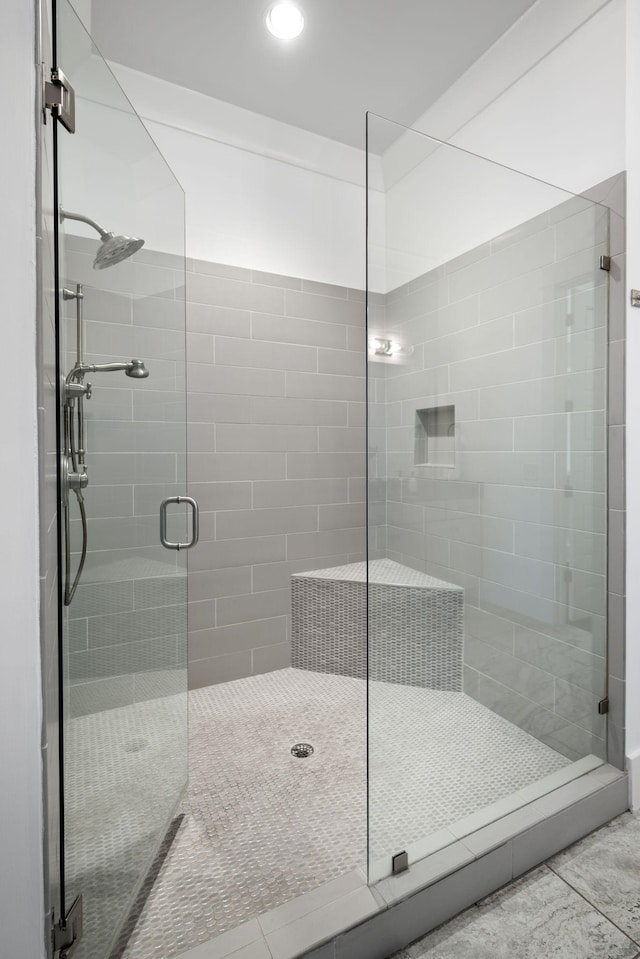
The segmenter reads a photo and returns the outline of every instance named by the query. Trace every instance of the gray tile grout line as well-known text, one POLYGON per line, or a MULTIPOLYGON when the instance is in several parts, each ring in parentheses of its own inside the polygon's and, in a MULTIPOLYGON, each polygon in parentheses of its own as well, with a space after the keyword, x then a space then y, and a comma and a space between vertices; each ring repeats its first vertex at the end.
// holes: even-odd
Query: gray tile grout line
MULTIPOLYGON (((557 877, 592 908, 602 916, 634 945, 640 946, 640 942, 634 939, 612 919, 608 916, 553 868, 548 861, 529 870, 522 875, 514 878, 495 892, 473 904, 464 912, 479 908, 484 899, 495 896, 497 892, 503 892, 516 884, 519 880, 543 867, 557 877)), ((462 912, 437 926, 428 933, 416 940, 415 943, 419 943, 438 929, 445 927, 459 917, 462 912)), ((393 953, 394 959, 409 959, 409 954, 406 946, 397 953, 393 953)), ((640 951, 634 955, 631 959, 640 959, 640 951)))
MULTIPOLYGON (((640 941, 634 939, 611 918, 605 913, 583 893, 575 887, 546 861, 543 865, 554 875, 558 878, 602 916, 636 946, 640 947, 640 941)), ((638 959, 639 954, 633 959, 638 959)))

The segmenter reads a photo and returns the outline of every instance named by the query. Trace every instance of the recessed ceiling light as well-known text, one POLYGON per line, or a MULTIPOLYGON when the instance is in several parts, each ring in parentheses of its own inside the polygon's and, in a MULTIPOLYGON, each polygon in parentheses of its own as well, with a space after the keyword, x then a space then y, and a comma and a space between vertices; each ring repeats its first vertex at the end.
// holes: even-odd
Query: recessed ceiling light
POLYGON ((300 35, 304 27, 304 18, 301 11, 294 3, 285 0, 273 4, 269 9, 266 15, 266 26, 270 33, 278 39, 287 40, 294 39, 300 35))

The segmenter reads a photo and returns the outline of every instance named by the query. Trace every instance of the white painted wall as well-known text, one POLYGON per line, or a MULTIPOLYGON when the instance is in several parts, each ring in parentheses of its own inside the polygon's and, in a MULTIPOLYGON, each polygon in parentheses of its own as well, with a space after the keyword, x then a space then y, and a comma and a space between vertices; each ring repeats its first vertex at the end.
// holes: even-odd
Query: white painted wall
POLYGON ((413 125, 420 130, 568 190, 579 192, 621 170, 624 162, 625 0, 540 0, 413 125))
POLYGON ((365 287, 364 221, 365 217, 365 156, 364 152, 140 73, 113 63, 114 72, 186 191, 187 256, 354 287, 365 287))
MULTIPOLYGON (((625 168, 625 0, 541 0, 413 125, 421 132, 577 194, 625 168)), ((560 192, 447 147, 435 149, 436 144, 410 132, 398 139, 383 158, 387 213, 387 288, 392 288, 508 229, 567 198, 560 192)))
POLYGON ((78 15, 84 24, 88 32, 91 33, 92 11, 92 0, 71 0, 72 4, 78 15))
POLYGON ((40 741, 41 737, 41 710, 38 607, 38 532, 36 403, 35 192, 35 126, 34 5, 23 0, 4 0, 0 49, 0 88, 12 91, 5 99, 3 123, 6 137, 0 155, 1 205, 4 225, 0 235, 0 257, 3 297, 2 320, 3 372, 0 381, 0 401, 3 412, 0 494, 3 503, 2 554, 0 573, 0 767, 1 771, 0 800, 0 923, 2 956, 38 958, 43 955, 42 800, 40 741))
MULTIPOLYGON (((627 753, 631 778, 632 802, 635 809, 640 808, 640 598, 636 586, 640 581, 640 417, 635 415, 640 411, 640 379, 638 375, 640 360, 640 310, 629 305, 627 309, 627 364, 626 387, 627 412, 626 447, 627 486, 627 554, 626 559, 627 595, 626 698, 627 753)), ((640 122, 640 60, 637 53, 640 48, 640 4, 635 0, 627 0, 627 102, 626 107, 627 129, 627 290, 640 288, 640 122)))
MULTIPOLYGON (((184 187, 187 199, 187 254, 191 256, 352 286, 364 284, 364 152, 112 63, 112 68, 184 187)), ((624 0, 541 0, 414 124, 417 129, 577 193, 624 168, 624 0)), ((377 234, 372 243, 372 284, 375 290, 389 289, 526 219, 565 197, 491 169, 487 163, 470 165, 440 154, 393 191, 393 186, 416 164, 416 135, 400 138, 384 157, 384 173, 374 164, 373 187, 386 190, 387 234, 383 234, 385 214, 375 193, 378 212, 369 222, 377 234), (413 190, 421 201, 413 207, 430 212, 407 224, 407 192, 413 190), (500 194, 504 182, 515 199, 508 214, 491 197, 500 194)), ((159 237, 161 248, 170 248, 169 236, 159 237)))

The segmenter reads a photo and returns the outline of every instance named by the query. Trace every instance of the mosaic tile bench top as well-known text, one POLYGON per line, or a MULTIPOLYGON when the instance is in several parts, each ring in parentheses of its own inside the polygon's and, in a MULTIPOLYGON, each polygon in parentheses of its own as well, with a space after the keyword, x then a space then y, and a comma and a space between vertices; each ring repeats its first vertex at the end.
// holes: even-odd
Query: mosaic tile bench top
MULTIPOLYGON (((369 563, 369 675, 374 680, 455 691, 462 691, 464 589, 386 559, 369 563)), ((292 667, 360 678, 367 677, 367 563, 359 563, 293 574, 291 578, 292 612, 292 667)))
MULTIPOLYGON (((462 591, 461 587, 433 577, 388 559, 380 559, 369 562, 369 583, 429 589, 441 589, 462 591)), ((316 578, 365 583, 367 579, 367 562, 355 562, 347 565, 326 568, 293 574, 293 578, 298 577, 312 577, 316 578)))

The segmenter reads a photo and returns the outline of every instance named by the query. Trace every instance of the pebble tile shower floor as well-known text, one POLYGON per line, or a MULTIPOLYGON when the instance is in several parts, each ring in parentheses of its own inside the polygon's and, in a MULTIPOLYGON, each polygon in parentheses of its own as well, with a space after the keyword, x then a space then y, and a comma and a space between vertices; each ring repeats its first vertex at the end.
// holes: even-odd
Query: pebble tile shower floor
MULTIPOLYGON (((184 817, 121 959, 167 959, 356 867, 366 868, 366 684, 363 680, 293 669, 284 670, 196 690, 190 694, 190 788, 181 810, 184 817), (289 750, 298 741, 314 744, 314 756, 296 760, 289 750)), ((372 856, 387 855, 567 765, 568 760, 461 693, 373 682, 370 693, 372 810, 371 817, 372 856)))

